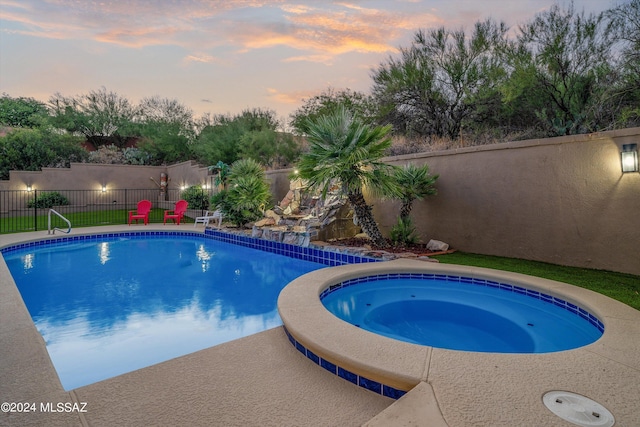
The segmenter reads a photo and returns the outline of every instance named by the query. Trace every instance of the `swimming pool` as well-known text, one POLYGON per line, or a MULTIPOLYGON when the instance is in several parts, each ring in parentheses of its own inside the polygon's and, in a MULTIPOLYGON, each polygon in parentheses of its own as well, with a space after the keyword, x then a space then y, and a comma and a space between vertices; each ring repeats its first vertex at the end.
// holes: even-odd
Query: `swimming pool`
POLYGON ((463 351, 514 353, 542 353, 560 351, 581 347, 597 340, 604 331, 602 323, 594 316, 582 308, 551 295, 509 284, 452 275, 422 274, 386 274, 353 279, 332 286, 320 295, 324 306, 337 317, 358 327, 387 337, 417 344, 463 351))
POLYGON ((277 326, 282 325, 275 306, 278 293, 291 280, 307 272, 338 263, 372 261, 360 257, 356 260, 308 248, 295 248, 290 245, 267 243, 241 236, 167 232, 128 232, 114 234, 66 237, 2 248, 2 253, 37 328, 45 340, 48 351, 64 388, 68 390, 277 326))

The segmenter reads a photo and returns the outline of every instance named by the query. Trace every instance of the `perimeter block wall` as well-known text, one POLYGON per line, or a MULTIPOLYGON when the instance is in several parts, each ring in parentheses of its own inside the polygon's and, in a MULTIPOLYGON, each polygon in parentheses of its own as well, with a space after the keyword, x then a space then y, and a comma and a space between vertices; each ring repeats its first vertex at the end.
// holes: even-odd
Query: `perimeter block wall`
MULTIPOLYGON (((445 241, 453 248, 468 252, 543 261, 558 264, 609 270, 640 275, 640 173, 621 174, 620 153, 623 144, 636 143, 640 146, 640 127, 594 134, 513 142, 447 151, 391 157, 385 161, 399 166, 411 162, 417 165, 428 164, 432 173, 441 175, 437 182, 438 195, 414 203, 412 217, 423 242, 433 239, 445 241)), ((45 168, 42 172, 11 171, 9 181, 0 181, 0 190, 24 190, 28 184, 39 190, 75 190, 100 189, 103 184, 109 189, 154 189, 163 172, 170 176, 169 189, 177 189, 181 186, 214 184, 207 169, 190 161, 166 167, 83 164, 73 164, 70 169, 45 168)), ((400 208, 399 202, 368 199, 384 234, 396 223, 400 208)), ((276 204, 288 192, 291 169, 267 172, 276 204)))
MULTIPOLYGON (((385 161, 399 166, 411 162, 417 165, 428 164, 432 173, 441 175, 437 181, 438 195, 414 203, 412 217, 423 242, 433 239, 442 240, 460 251, 541 261, 558 264, 623 272, 640 275, 640 173, 621 173, 620 151, 623 144, 637 143, 640 148, 640 127, 593 134, 513 142, 439 152, 397 156, 385 161)), ((396 222, 400 207, 400 202, 373 200, 369 196, 368 201, 374 205, 374 215, 385 235, 396 222)), ((273 190, 278 201, 286 194, 286 188, 279 187, 273 190)))

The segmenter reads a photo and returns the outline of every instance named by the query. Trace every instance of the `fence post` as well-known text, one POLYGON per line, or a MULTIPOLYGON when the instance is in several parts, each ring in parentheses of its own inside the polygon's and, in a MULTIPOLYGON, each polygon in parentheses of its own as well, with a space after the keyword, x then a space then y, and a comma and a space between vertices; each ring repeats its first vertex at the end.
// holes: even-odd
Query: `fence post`
POLYGON ((34 189, 34 216, 33 214, 34 222, 34 231, 38 231, 37 224, 37 212, 38 208, 37 197, 37 190, 34 189))
MULTIPOLYGON (((207 203, 202 203, 201 207, 201 211, 200 216, 205 215, 205 211, 204 207, 206 206, 208 209, 208 207, 207 203)), ((207 200, 205 193, 206 190, 203 185, 203 187, 201 187, 202 197, 202 201, 207 200)))

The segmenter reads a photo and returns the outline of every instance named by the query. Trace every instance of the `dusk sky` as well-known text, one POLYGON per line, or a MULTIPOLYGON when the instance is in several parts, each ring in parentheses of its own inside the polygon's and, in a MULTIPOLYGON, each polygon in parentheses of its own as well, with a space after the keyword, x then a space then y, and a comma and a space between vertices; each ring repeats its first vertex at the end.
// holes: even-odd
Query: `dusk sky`
MULTIPOLYGON (((273 109, 284 120, 309 97, 332 88, 339 90, 347 88, 368 93, 371 86, 371 70, 396 53, 399 46, 407 47, 417 30, 441 27, 470 30, 474 22, 491 17, 515 28, 555 2, 550 0, 385 0, 310 1, 244 0, 0 0, 0 92, 13 97, 31 97, 46 102, 56 91, 65 96, 77 96, 104 87, 136 103, 145 97, 158 96, 177 100, 193 110, 195 117, 205 114, 236 114, 247 108, 273 109)), ((599 12, 614 5, 611 0, 574 0, 576 10, 599 12)))

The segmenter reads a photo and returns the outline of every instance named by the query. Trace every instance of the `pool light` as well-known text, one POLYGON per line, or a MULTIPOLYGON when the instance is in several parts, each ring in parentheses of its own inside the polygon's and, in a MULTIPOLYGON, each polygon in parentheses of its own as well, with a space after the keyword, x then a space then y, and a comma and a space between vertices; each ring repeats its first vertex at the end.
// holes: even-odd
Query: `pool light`
POLYGON ((623 173, 632 172, 639 172, 637 144, 633 144, 625 144, 622 146, 621 159, 622 171, 623 173))

